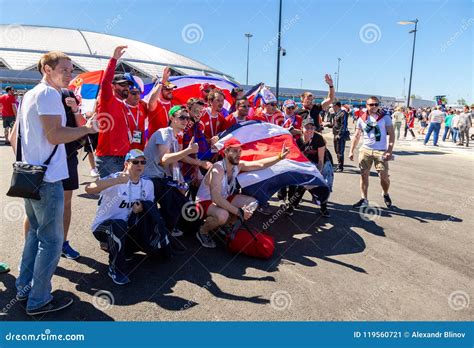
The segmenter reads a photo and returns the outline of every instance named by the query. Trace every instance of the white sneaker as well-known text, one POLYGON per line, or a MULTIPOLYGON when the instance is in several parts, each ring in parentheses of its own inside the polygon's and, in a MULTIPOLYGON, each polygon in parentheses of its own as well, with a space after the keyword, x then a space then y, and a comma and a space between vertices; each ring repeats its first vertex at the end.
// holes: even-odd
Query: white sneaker
POLYGON ((90 176, 93 177, 99 177, 99 173, 97 172, 96 168, 94 168, 90 170, 90 176))

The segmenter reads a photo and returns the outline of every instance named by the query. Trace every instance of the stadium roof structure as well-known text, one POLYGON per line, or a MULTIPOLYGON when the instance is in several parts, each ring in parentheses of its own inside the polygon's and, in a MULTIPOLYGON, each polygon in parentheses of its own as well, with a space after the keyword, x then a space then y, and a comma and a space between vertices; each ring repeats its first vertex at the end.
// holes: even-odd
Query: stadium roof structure
POLYGON ((116 46, 121 45, 128 45, 128 49, 122 58, 117 69, 126 72, 130 72, 146 79, 162 75, 164 67, 171 66, 173 75, 198 75, 223 77, 234 82, 233 77, 195 60, 168 50, 139 41, 106 34, 76 29, 13 24, 9 25, 1 24, 0 29, 0 77, 7 78, 15 77, 20 81, 34 80, 38 77, 37 64, 41 55, 49 51, 56 50, 64 52, 70 56, 75 68, 75 73, 105 69, 106 65, 116 46), (36 72, 36 74, 31 74, 27 72, 36 72))

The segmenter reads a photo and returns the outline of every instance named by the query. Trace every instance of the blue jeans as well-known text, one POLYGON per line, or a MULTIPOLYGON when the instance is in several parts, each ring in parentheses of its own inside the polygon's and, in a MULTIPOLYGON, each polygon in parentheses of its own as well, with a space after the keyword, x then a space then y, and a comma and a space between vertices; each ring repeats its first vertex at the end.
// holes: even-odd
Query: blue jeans
POLYGON ((426 144, 428 142, 430 138, 432 133, 434 134, 433 139, 433 145, 437 145, 441 124, 439 123, 432 123, 434 122, 430 123, 429 128, 424 140, 424 144, 426 144))
POLYGON ((451 128, 447 126, 445 126, 444 131, 444 133, 442 139, 444 141, 446 140, 448 133, 449 132, 451 128))
POLYGON ((457 143, 456 142, 459 136, 459 129, 457 128, 452 128, 452 139, 453 143, 457 143))
POLYGON ((60 258, 64 236, 63 218, 64 214, 64 194, 62 181, 52 183, 43 182, 40 188, 41 200, 24 199, 25 203, 25 210, 30 224, 30 228, 27 234, 22 257, 19 276, 16 283, 18 293, 21 297, 28 295, 27 310, 33 310, 41 307, 50 302, 53 297, 51 294, 51 280, 60 258))
POLYGON ((124 167, 124 162, 125 156, 96 156, 96 167, 99 174, 100 178, 104 178, 114 173, 123 171, 124 167))

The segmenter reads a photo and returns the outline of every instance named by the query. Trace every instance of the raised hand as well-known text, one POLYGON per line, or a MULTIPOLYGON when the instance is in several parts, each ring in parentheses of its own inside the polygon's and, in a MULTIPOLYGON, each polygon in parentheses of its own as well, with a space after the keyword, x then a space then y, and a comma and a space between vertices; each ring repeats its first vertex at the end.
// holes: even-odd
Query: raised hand
POLYGON ((330 74, 325 74, 325 81, 329 86, 333 86, 333 82, 332 78, 330 74))
POLYGON ((162 79, 162 83, 164 83, 168 82, 170 76, 171 70, 169 66, 168 66, 164 68, 163 73, 162 79))
POLYGON ((119 60, 123 55, 128 47, 127 45, 120 45, 122 46, 117 46, 114 51, 113 56, 114 59, 119 60))

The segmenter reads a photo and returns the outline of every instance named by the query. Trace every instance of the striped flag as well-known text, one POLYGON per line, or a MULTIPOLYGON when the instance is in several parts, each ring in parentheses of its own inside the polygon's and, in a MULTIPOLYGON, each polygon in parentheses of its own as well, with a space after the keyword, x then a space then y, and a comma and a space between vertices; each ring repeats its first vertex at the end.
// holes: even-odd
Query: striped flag
POLYGON ((254 197, 261 202, 265 202, 275 193, 282 188, 290 185, 305 186, 311 193, 311 189, 317 187, 328 187, 323 177, 314 164, 307 159, 302 153, 294 141, 293 137, 288 130, 274 124, 266 123, 258 121, 247 121, 233 126, 220 135, 220 139, 215 146, 219 149, 222 148, 225 141, 233 136, 243 144, 242 149, 241 160, 250 161, 271 157, 279 154, 284 146, 290 149, 288 156, 274 165, 262 170, 240 173, 237 178, 243 193, 254 197))
POLYGON ((100 85, 103 75, 103 70, 81 73, 73 79, 69 84, 68 89, 72 90, 75 94, 80 100, 81 104, 81 110, 83 113, 88 112, 93 112, 95 109, 96 100, 99 92, 100 85))
MULTIPOLYGON (((201 85, 208 84, 214 85, 225 93, 225 101, 224 108, 228 111, 232 103, 231 92, 233 88, 238 87, 238 85, 223 78, 206 76, 195 76, 188 75, 184 76, 173 76, 169 78, 169 81, 178 87, 173 91, 173 98, 172 103, 175 105, 182 105, 186 104, 189 98, 196 97, 201 97, 201 91, 200 89, 201 85)), ((147 84, 145 87, 145 91, 142 95, 143 100, 148 100, 153 84, 147 84)))

